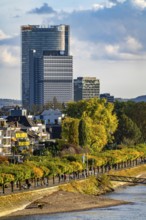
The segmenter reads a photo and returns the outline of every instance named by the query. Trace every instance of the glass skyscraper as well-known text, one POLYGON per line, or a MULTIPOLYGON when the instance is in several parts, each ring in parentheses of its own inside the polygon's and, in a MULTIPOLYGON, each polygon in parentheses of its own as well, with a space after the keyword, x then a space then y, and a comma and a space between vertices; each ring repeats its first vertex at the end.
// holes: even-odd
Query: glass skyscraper
POLYGON ((43 105, 53 100, 55 96, 59 102, 67 102, 73 100, 73 57, 69 53, 69 41, 70 37, 68 25, 64 25, 50 26, 47 27, 36 25, 21 26, 22 42, 22 103, 24 108, 30 108, 34 105, 43 105))

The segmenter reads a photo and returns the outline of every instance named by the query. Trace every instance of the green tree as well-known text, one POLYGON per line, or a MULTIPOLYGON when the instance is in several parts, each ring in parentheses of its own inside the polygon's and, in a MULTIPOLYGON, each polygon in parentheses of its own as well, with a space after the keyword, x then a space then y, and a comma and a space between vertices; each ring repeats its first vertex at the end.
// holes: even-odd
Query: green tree
POLYGON ((141 131, 143 140, 145 143, 146 139, 146 103, 144 102, 135 103, 133 102, 128 102, 126 107, 125 114, 129 117, 134 121, 141 131))
POLYGON ((79 132, 79 145, 82 146, 86 146, 87 144, 87 138, 88 140, 87 135, 87 128, 85 119, 82 118, 79 123, 79 130, 78 128, 79 132))
POLYGON ((129 102, 115 102, 115 111, 118 117, 119 118, 121 114, 124 114, 128 116, 137 126, 140 130, 142 135, 142 139, 144 143, 146 140, 146 103, 144 102, 142 102, 136 103, 132 101, 127 101, 129 102))
POLYGON ((132 121, 129 117, 124 114, 122 114, 119 118, 119 122, 117 131, 115 133, 115 141, 119 144, 123 143, 124 144, 128 145, 137 144, 141 142, 141 137, 142 137, 140 129, 138 127, 135 122, 132 121))

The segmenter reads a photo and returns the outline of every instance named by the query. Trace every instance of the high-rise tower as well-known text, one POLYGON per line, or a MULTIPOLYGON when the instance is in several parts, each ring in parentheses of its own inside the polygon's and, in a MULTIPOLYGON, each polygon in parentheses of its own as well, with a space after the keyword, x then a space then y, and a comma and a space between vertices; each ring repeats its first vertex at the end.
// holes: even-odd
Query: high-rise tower
POLYGON ((34 105, 43 105, 48 102, 53 100, 55 96, 59 102, 67 102, 73 100, 73 58, 69 54, 69 41, 70 37, 68 25, 64 25, 50 26, 47 27, 36 25, 21 26, 22 42, 22 101, 23 107, 30 108, 34 105))

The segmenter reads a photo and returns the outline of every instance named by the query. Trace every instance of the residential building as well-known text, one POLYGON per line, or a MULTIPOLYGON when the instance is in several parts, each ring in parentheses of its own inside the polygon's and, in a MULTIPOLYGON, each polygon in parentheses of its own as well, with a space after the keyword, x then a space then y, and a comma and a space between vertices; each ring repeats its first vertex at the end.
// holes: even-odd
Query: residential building
POLYGON ((87 99, 95 97, 99 97, 100 91, 100 83, 99 79, 96 79, 96 77, 78 77, 78 78, 74 80, 74 100, 77 101, 84 99, 87 99))
POLYGON ((12 150, 13 143, 13 139, 15 135, 15 131, 16 131, 15 125, 11 125, 7 123, 6 119, 0 118, 0 154, 5 155, 11 154, 12 150))
POLYGON ((35 116, 35 119, 41 119, 44 123, 45 124, 61 124, 61 121, 63 117, 64 119, 64 114, 58 109, 47 109, 49 110, 45 110, 39 115, 35 116))
POLYGON ((12 123, 13 123, 19 127, 22 134, 22 131, 28 134, 28 139, 29 137, 30 144, 34 144, 38 142, 39 141, 47 140, 50 139, 50 136, 48 132, 46 132, 46 125, 40 121, 35 123, 34 120, 34 116, 30 115, 27 115, 27 110, 23 108, 17 107, 13 108, 15 109, 11 109, 10 114, 7 118, 7 122, 12 123))
POLYGON ((27 110, 19 107, 19 106, 14 107, 16 108, 10 109, 10 115, 13 116, 27 116, 27 110))
POLYGON ((111 96, 110 93, 103 93, 105 94, 100 94, 100 98, 103 99, 103 98, 107 100, 107 102, 109 102, 113 103, 114 101, 114 96, 111 96))
POLYGON ((61 138, 61 122, 65 115, 58 109, 47 109, 49 110, 45 110, 39 115, 35 116, 35 119, 38 120, 42 120, 43 122, 46 126, 46 130, 49 132, 51 140, 52 139, 61 138))
POLYGON ((56 97, 58 102, 67 102, 73 100, 73 58, 70 54, 69 50, 70 42, 70 27, 67 25, 45 26, 33 25, 21 26, 22 40, 22 103, 23 107, 31 109, 35 105, 41 106, 53 100, 54 97, 56 97))

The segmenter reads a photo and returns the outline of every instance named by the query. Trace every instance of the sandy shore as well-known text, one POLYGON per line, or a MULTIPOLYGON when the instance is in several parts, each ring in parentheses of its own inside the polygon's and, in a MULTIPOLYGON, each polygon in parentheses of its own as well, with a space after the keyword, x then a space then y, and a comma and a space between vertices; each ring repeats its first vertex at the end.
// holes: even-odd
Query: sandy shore
POLYGON ((102 207, 112 206, 124 204, 128 204, 128 202, 123 201, 119 200, 115 200, 107 198, 100 196, 89 195, 63 191, 59 191, 47 196, 43 197, 43 198, 36 201, 27 206, 24 210, 17 211, 13 213, 10 214, 10 216, 17 216, 47 214, 57 213, 74 211, 85 210, 102 207), (37 207, 40 206, 42 207, 37 207))

